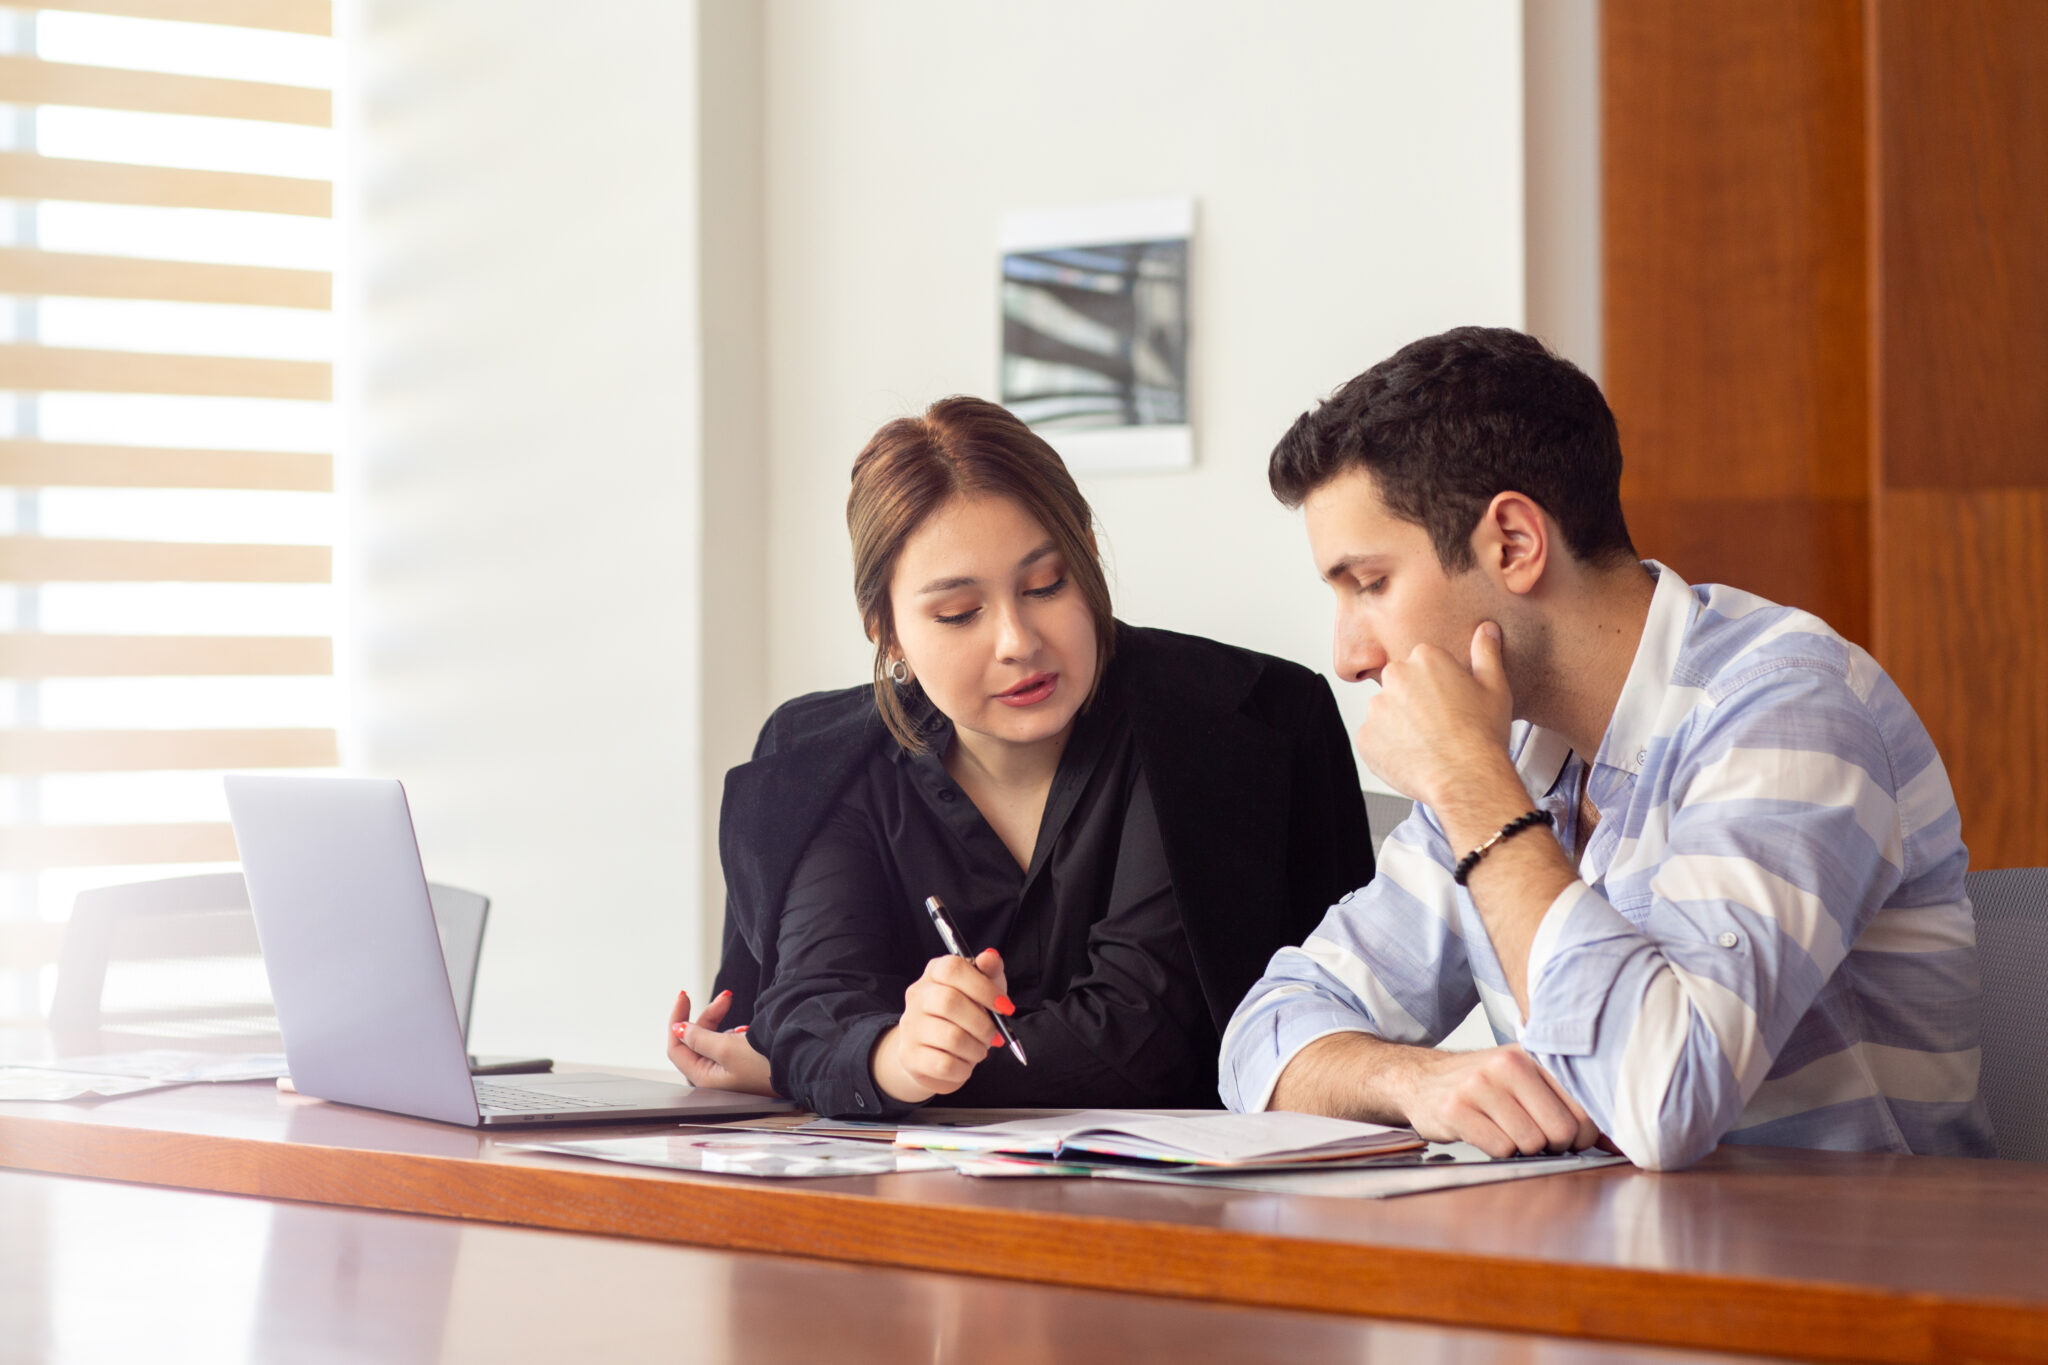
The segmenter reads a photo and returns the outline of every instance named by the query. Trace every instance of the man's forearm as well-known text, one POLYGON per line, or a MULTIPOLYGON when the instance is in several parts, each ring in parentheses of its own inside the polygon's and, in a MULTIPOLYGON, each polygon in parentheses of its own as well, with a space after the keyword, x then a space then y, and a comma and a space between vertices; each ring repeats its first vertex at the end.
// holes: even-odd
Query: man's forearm
POLYGON ((1330 1034, 1305 1046, 1289 1060, 1273 1090, 1269 1108, 1399 1126, 1408 1123, 1404 1084, 1412 1068, 1408 1055, 1429 1050, 1386 1041, 1365 1032, 1330 1034))
MULTIPOLYGON (((1576 878, 1576 872, 1547 828, 1532 828, 1494 846, 1471 873, 1467 885, 1524 1020, 1529 1016, 1528 961, 1536 932, 1546 910, 1576 878)), ((1454 785, 1440 796, 1435 810, 1455 854, 1468 852, 1529 808, 1527 794, 1506 755, 1498 769, 1482 778, 1454 785)))

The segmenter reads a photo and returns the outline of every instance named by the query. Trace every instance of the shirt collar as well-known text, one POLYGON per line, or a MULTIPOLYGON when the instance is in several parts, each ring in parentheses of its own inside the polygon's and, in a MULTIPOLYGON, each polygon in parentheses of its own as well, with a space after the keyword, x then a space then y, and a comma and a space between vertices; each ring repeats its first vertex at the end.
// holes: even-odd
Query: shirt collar
POLYGON ((1689 585, 1674 572, 1653 559, 1642 562, 1657 578, 1639 646, 1594 762, 1638 776, 1645 764, 1684 643, 1699 606, 1689 585))
MULTIPOLYGON (((1655 577, 1655 587, 1639 644, 1610 722, 1594 763, 1639 776, 1662 713, 1665 697, 1698 606, 1689 585, 1668 567, 1651 559, 1641 562, 1655 577)), ((1573 752, 1564 736, 1532 725, 1526 727, 1516 757, 1516 768, 1532 798, 1539 800, 1554 788, 1573 752)))

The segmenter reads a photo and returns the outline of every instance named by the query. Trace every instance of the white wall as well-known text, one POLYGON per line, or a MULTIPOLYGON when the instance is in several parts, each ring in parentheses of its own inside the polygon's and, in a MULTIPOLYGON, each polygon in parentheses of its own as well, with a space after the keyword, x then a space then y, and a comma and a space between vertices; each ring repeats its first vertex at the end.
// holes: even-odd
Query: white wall
POLYGON ((1525 164, 1527 289, 1526 328, 1598 381, 1602 376, 1602 269, 1599 98, 1599 0, 1524 0, 1525 164))
POLYGON ((539 0, 351 0, 340 8, 351 61, 341 100, 346 148, 343 404, 348 765, 408 780, 430 874, 494 896, 473 1042, 488 1049, 660 1066, 658 1015, 680 985, 708 986, 720 888, 712 839, 720 781, 774 700, 866 677, 867 653, 853 613, 842 508, 850 459, 876 424, 950 392, 992 392, 996 360, 995 225, 1006 210, 1183 192, 1201 201, 1195 285, 1197 469, 1183 474, 1089 478, 1127 618, 1210 634, 1327 666, 1327 606, 1297 524, 1264 490, 1266 452, 1303 407, 1407 340, 1463 322, 1520 323, 1524 306, 1521 7, 1517 0, 1315 0, 1251 7, 1232 0, 860 0, 617 0, 569 9, 539 0))
MULTIPOLYGON (((863 680, 869 656, 854 613, 842 509, 851 460, 875 426, 950 392, 993 393, 998 339, 995 233, 1005 211, 1186 192, 1199 198, 1193 341, 1197 467, 1188 473, 1098 476, 1082 481, 1107 534, 1120 615, 1242 643, 1328 669, 1328 608, 1298 524, 1265 490, 1265 457, 1292 419, 1327 391, 1407 341, 1460 323, 1519 324, 1523 318, 1522 51, 1518 0, 1419 5, 1403 0, 1336 0, 1249 5, 1233 0, 1037 0, 1027 7, 988 0, 777 0, 768 30, 769 420, 771 462, 770 683, 774 697, 863 680)), ((1361 715, 1360 688, 1341 687, 1348 714, 1361 715)))
POLYGON ((363 0, 342 10, 350 60, 342 102, 347 152, 344 405, 350 423, 340 470, 350 516, 341 574, 347 590, 348 767, 406 779, 430 877, 481 889, 495 899, 471 1041, 483 1048, 660 1067, 665 1010, 677 987, 705 978, 698 937, 704 838, 700 615, 703 535, 697 5, 665 0, 618 0, 566 9, 550 0, 363 0))

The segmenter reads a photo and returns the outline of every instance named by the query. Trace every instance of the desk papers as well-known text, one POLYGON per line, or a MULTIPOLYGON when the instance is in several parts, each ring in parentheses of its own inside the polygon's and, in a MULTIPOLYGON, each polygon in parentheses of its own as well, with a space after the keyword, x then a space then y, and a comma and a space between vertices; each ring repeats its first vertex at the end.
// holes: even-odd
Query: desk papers
POLYGON ((9 1066, 0 1068, 0 1101, 66 1101, 86 1096, 105 1097, 160 1088, 156 1082, 144 1079, 50 1069, 41 1067, 9 1066))
POLYGON ((1437 1190, 1588 1170, 1626 1162, 1625 1157, 1597 1150, 1566 1154, 1495 1158, 1463 1142, 1428 1144, 1427 1150, 1390 1156, 1376 1162, 1338 1169, 1192 1172, 1122 1166, 1096 1166, 1089 1173, 1098 1178, 1208 1187, 1248 1192, 1354 1198, 1389 1198, 1437 1190))
POLYGON ((950 1152, 962 1174, 989 1176, 1044 1174, 1208 1187, 1247 1192, 1378 1198, 1598 1168, 1625 1160, 1604 1152, 1496 1159, 1465 1143, 1425 1143, 1410 1130, 1291 1113, 1163 1115, 1133 1111, 1088 1111, 961 1129, 900 1129, 897 1143, 950 1152))
POLYGON ((623 1138, 508 1144, 506 1150, 545 1152, 655 1168, 774 1178, 808 1178, 857 1176, 950 1169, 950 1163, 939 1157, 870 1141, 855 1141, 763 1130, 744 1132, 727 1129, 713 1132, 681 1132, 623 1138))
POLYGON ((900 1128, 895 1139, 897 1146, 930 1150, 1089 1161, 1140 1162, 1168 1167, 1228 1170, 1289 1169, 1374 1158, 1422 1148, 1424 1143, 1412 1130, 1299 1113, 1273 1112, 1244 1114, 1219 1111, 1191 1116, 1128 1111, 1098 1110, 964 1128, 900 1128))
POLYGON ((283 1053, 254 1054, 198 1052, 158 1049, 128 1053, 82 1056, 0 1066, 0 1100, 62 1101, 89 1096, 101 1098, 199 1083, 270 1079, 288 1074, 283 1053))
POLYGON ((1208 1187, 1238 1192, 1377 1198, 1594 1169, 1626 1160, 1602 1151, 1496 1159, 1464 1143, 1424 1143, 1410 1131, 1299 1115, 1095 1111, 1045 1115, 969 1128, 928 1128, 814 1119, 798 1127, 758 1128, 755 1121, 690 1127, 652 1136, 508 1144, 506 1149, 561 1154, 658 1168, 773 1178, 861 1176, 948 1169, 979 1177, 1080 1177, 1208 1187), (1210 1161, 1149 1155, 1198 1140, 1209 1150, 1210 1161), (1217 1131, 1189 1135, 1173 1123, 1217 1131), (1288 1161, 1285 1150, 1321 1154, 1288 1161), (1263 1118, 1259 1125, 1229 1121, 1263 1118), (1213 1164, 1232 1156, 1238 1164, 1213 1164))

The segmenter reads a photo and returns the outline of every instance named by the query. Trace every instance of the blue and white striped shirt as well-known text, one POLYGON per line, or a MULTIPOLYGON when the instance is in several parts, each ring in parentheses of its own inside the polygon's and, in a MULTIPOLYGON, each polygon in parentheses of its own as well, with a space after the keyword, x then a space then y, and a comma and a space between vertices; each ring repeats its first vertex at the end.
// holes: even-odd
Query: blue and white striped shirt
MULTIPOLYGON (((1918 716, 1872 658, 1813 616, 1719 585, 1693 588, 1653 561, 1657 582, 1643 637, 1586 784, 1599 818, 1572 883, 1547 909, 1531 948, 1525 1023, 1471 897, 1450 878, 1457 857, 1434 814, 1421 805, 1387 840, 1374 881, 1340 901, 1302 947, 1282 949, 1236 1012, 1222 1042, 1221 1095, 1234 1110, 1263 1110, 1285 1065, 1309 1042, 1337 1032, 1365 1032, 1399 1043, 1434 1045, 1480 1004, 1499 1043, 1520 1042, 1637 1165, 1658 1170, 1688 1165, 1720 1142, 1990 1156, 1993 1142, 1978 1091, 1979 980, 1958 815, 1945 770, 1918 716)), ((1511 742, 1517 770, 1570 856, 1583 762, 1558 735, 1518 722, 1511 742)))

